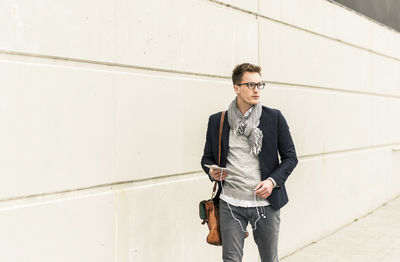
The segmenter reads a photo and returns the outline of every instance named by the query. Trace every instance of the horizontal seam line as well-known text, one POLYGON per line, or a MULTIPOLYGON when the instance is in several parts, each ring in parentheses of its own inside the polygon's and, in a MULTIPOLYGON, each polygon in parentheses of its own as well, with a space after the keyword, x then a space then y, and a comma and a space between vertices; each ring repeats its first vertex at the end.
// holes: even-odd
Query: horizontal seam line
POLYGON ((187 71, 180 70, 168 69, 149 67, 133 65, 120 63, 102 61, 98 61, 78 58, 68 57, 64 57, 49 55, 32 53, 12 51, 8 50, 0 50, 0 54, 15 55, 25 56, 30 57, 36 57, 40 58, 58 60, 62 60, 72 62, 78 62, 88 64, 92 64, 108 66, 126 68, 144 70, 157 72, 170 73, 176 73, 186 75, 200 76, 213 78, 217 78, 230 79, 230 77, 221 75, 217 75, 204 73, 199 73, 187 71))
MULTIPOLYGON (((101 188, 120 185, 124 184, 128 184, 144 182, 148 182, 154 180, 162 180, 170 178, 175 178, 198 173, 200 173, 204 170, 198 170, 194 171, 173 174, 148 178, 138 179, 108 183, 97 185, 91 186, 72 189, 41 193, 34 194, 22 196, 13 197, 0 199, 0 203, 3 202, 19 200, 24 199, 29 199, 37 197, 50 196, 66 193, 83 191, 92 189, 101 188)), ((326 156, 333 155, 338 153, 356 151, 361 151, 369 149, 380 148, 396 145, 400 145, 400 143, 394 143, 392 144, 387 144, 378 146, 370 147, 363 147, 346 150, 333 151, 325 153, 311 154, 306 155, 298 156, 298 159, 302 159, 311 157, 322 156, 326 156)), ((207 178, 206 176, 203 177, 207 178)))
POLYGON ((107 183, 96 185, 71 189, 61 190, 49 192, 32 194, 29 195, 13 197, 0 199, 0 203, 2 202, 13 201, 23 199, 39 197, 55 195, 66 193, 83 191, 92 189, 109 187, 111 186, 115 186, 125 184, 145 182, 153 180, 159 180, 176 177, 179 177, 192 174, 198 173, 202 170, 198 171, 193 171, 175 174, 166 175, 162 176, 158 176, 149 178, 137 179, 107 183))
MULTIPOLYGON (((89 60, 72 58, 62 57, 58 57, 46 55, 35 54, 19 52, 0 50, 0 54, 13 55, 20 55, 24 56, 37 57, 41 58, 48 59, 62 60, 70 62, 78 62, 88 64, 95 64, 99 65, 117 67, 133 69, 144 70, 156 72, 171 73, 175 73, 179 74, 197 76, 214 78, 225 79, 232 79, 228 76, 196 73, 186 71, 172 70, 162 69, 147 67, 143 67, 131 65, 107 62, 93 61, 89 60)), ((392 95, 388 94, 378 93, 363 91, 351 90, 321 86, 310 85, 306 84, 294 83, 275 81, 267 81, 267 83, 274 84, 285 85, 289 86, 323 90, 336 92, 358 94, 376 96, 381 97, 400 98, 400 95, 392 95)))
POLYGON ((323 153, 310 154, 302 155, 298 157, 300 159, 313 157, 320 156, 324 156, 337 155, 335 154, 350 152, 363 151, 371 149, 376 149, 394 146, 400 145, 400 141, 399 143, 394 143, 378 145, 374 146, 360 147, 348 149, 332 151, 326 152, 327 153, 321 152, 323 153))
POLYGON ((382 97, 386 97, 399 99, 400 95, 395 95, 379 93, 370 92, 366 91, 350 90, 335 88, 326 87, 322 86, 316 86, 312 85, 300 84, 285 82, 267 81, 267 83, 273 84, 290 86, 297 87, 312 89, 319 89, 327 91, 343 93, 356 94, 373 96, 382 97))

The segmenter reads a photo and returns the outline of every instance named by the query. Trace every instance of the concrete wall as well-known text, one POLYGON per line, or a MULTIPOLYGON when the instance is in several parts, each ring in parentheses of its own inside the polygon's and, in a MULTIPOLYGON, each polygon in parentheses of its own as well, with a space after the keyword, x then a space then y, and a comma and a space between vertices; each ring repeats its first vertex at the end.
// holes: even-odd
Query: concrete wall
MULTIPOLYGON (((206 230, 198 218, 198 201, 210 196, 211 184, 202 172, 199 164, 204 144, 207 119, 210 114, 225 109, 234 96, 229 77, 234 65, 246 61, 260 64, 269 88, 263 91, 262 104, 281 110, 289 123, 300 161, 287 183, 290 201, 282 211, 280 255, 284 256, 324 236, 400 194, 400 122, 396 120, 400 112, 400 34, 326 0, 214 1, 205 0, 135 1, 122 0, 110 1, 0 1, 0 112, 2 123, 0 131, 0 175, 0 261, 131 261, 220 261, 220 248, 205 245, 206 230)), ((254 241, 247 239, 244 261, 257 261, 257 254, 254 241)))
POLYGON ((400 32, 400 15, 399 17, 400 9, 400 2, 396 0, 383 0, 379 1, 369 0, 328 0, 331 1, 335 1, 344 5, 379 22, 392 28, 400 32))

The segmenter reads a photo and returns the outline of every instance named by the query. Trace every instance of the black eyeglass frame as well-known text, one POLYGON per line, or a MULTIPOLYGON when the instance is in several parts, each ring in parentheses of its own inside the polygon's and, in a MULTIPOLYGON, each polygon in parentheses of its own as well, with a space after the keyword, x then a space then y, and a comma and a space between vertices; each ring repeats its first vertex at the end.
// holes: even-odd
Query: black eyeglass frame
POLYGON ((256 87, 257 85, 258 90, 263 90, 265 87, 266 83, 264 82, 257 83, 251 82, 248 82, 244 83, 236 84, 237 86, 246 85, 250 90, 254 90, 256 87))

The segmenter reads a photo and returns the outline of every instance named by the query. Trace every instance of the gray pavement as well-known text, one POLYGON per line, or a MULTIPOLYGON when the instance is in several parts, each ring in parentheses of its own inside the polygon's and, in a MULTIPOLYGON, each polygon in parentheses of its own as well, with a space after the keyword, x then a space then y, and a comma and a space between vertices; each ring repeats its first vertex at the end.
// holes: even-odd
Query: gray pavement
POLYGON ((372 261, 377 262, 400 262, 400 197, 397 198, 387 203, 370 214, 361 218, 338 231, 321 240, 314 244, 308 246, 281 260, 281 262, 368 262, 372 261))

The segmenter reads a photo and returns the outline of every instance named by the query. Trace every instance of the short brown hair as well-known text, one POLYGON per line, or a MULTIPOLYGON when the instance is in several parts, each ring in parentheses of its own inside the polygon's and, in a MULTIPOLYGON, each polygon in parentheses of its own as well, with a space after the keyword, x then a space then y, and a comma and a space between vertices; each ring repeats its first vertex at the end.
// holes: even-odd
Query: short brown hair
POLYGON ((240 83, 242 79, 243 74, 246 72, 256 72, 260 74, 261 77, 261 67, 248 63, 244 63, 236 65, 232 73, 232 81, 234 85, 240 83))

